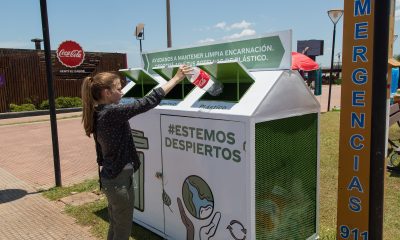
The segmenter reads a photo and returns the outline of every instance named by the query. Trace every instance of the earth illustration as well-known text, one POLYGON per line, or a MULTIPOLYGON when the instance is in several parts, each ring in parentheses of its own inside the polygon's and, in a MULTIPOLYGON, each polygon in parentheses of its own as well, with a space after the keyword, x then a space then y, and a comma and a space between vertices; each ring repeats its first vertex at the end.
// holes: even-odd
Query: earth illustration
POLYGON ((193 175, 186 178, 183 184, 182 192, 184 204, 191 215, 197 219, 203 220, 208 218, 212 213, 214 209, 214 200, 212 192, 209 186, 203 179, 198 176, 193 175))

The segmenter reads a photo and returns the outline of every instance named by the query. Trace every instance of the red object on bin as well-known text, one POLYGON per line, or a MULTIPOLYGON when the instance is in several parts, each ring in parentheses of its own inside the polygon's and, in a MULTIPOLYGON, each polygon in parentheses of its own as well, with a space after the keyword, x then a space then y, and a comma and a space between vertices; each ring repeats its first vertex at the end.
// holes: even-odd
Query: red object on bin
POLYGON ((291 68, 292 70, 296 70, 311 71, 319 69, 319 65, 313 60, 307 56, 303 54, 296 52, 292 52, 292 63, 291 68))

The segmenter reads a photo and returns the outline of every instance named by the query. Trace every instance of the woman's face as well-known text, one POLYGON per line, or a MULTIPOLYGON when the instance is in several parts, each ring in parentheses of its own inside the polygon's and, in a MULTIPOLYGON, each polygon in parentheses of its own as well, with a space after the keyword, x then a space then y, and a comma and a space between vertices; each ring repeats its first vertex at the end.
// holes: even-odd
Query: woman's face
POLYGON ((108 98, 110 103, 118 104, 120 100, 121 99, 123 94, 121 90, 122 90, 121 84, 119 79, 117 79, 114 81, 113 88, 108 90, 109 91, 108 98))

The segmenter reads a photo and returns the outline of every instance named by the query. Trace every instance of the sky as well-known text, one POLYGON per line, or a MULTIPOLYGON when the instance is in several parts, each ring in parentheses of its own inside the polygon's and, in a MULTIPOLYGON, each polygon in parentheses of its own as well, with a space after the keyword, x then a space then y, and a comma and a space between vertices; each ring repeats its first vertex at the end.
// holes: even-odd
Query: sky
MULTIPOLYGON (((215 41, 220 42, 259 36, 283 30, 292 30, 292 50, 297 51, 297 41, 315 39, 324 41, 324 55, 315 59, 322 67, 330 67, 333 31, 333 24, 327 14, 329 9, 343 9, 343 0, 306 0, 302 1, 294 0, 248 0, 244 1, 220 0, 170 0, 172 48, 180 48, 197 46, 215 41)), ((97 52, 110 52, 127 53, 128 67, 137 67, 141 64, 139 43, 134 34, 136 24, 145 23, 144 34, 145 38, 142 42, 143 51, 167 50, 166 11, 166 0, 149 0, 145 1, 129 0, 47 0, 48 17, 51 49, 56 50, 62 41, 71 40, 78 42, 82 47, 84 51, 97 52)), ((0 48, 34 49, 34 44, 30 40, 34 38, 43 38, 41 21, 40 0, 0 0, 0 48)), ((335 63, 341 55, 342 44, 343 17, 336 26, 335 63)), ((395 34, 400 34, 400 0, 396 0, 396 9, 395 34)), ((400 38, 394 42, 394 54, 400 54, 400 38)))

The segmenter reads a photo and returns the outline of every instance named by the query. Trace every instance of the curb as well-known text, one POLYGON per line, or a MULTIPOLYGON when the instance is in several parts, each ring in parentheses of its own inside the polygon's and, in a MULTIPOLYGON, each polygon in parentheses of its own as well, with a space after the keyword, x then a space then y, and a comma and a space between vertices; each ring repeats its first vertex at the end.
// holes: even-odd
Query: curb
MULTIPOLYGON (((50 110, 38 110, 36 111, 32 111, 16 112, 0 113, 0 119, 18 118, 23 117, 37 116, 46 115, 50 115, 50 110)), ((56 114, 63 113, 78 112, 82 111, 82 108, 80 107, 78 108, 70 108, 56 109, 56 114)))

